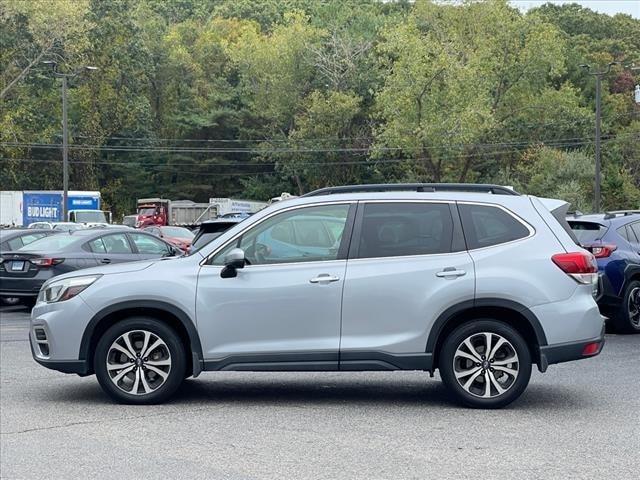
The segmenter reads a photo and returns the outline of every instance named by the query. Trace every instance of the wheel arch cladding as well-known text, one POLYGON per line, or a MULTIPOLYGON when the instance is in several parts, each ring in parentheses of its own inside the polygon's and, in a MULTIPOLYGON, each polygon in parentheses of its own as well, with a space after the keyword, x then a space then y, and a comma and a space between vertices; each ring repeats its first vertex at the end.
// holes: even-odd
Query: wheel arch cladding
POLYGON ((501 321, 509 325, 521 334, 529 349, 533 361, 540 366, 540 354, 539 347, 547 345, 546 335, 536 316, 528 309, 522 305, 512 301, 493 298, 466 301, 449 308, 438 317, 434 323, 427 341, 426 352, 432 353, 434 367, 438 365, 439 358, 439 352, 447 336, 457 327, 471 320, 485 318, 501 321))
POLYGON ((171 304, 162 302, 140 300, 142 301, 130 301, 118 303, 105 308, 98 312, 91 320, 85 329, 81 342, 78 359, 87 361, 89 371, 93 373, 93 355, 100 337, 113 325, 123 319, 136 316, 155 318, 172 327, 180 337, 186 352, 187 371, 192 372, 195 377, 202 371, 203 355, 200 340, 194 323, 188 315, 181 309, 171 304))

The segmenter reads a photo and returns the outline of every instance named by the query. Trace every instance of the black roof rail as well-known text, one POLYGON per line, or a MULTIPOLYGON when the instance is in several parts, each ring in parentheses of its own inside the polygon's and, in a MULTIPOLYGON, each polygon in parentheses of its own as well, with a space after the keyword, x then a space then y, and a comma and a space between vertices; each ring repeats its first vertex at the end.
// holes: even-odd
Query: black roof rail
POLYGON ((619 215, 624 216, 635 214, 640 214, 640 210, 616 210, 614 211, 609 211, 605 212, 604 218, 609 219, 614 218, 619 215))
POLYGON ((375 184, 355 185, 339 186, 322 188, 308 193, 301 197, 307 197, 345 193, 377 192, 394 191, 406 191, 427 192, 446 191, 469 192, 487 193, 505 195, 519 195, 521 194, 508 187, 490 184, 445 183, 399 183, 395 184, 375 184))

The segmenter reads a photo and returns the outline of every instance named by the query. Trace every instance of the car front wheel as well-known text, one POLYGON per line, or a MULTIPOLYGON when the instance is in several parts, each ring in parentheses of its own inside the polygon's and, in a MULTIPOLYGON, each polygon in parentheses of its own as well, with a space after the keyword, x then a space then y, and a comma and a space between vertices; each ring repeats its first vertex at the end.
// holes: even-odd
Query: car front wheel
POLYGON ((173 329, 156 319, 143 317, 134 317, 119 322, 107 330, 98 342, 94 357, 94 369, 100 385, 107 394, 119 403, 138 404, 150 404, 164 402, 179 388, 185 376, 186 366, 185 350, 179 337, 173 329))
POLYGON ((501 408, 516 400, 526 388, 530 378, 532 365, 529 349, 521 335, 514 329, 505 323, 489 319, 480 319, 462 325, 451 332, 443 344, 440 355, 439 364, 441 378, 457 401, 467 406, 478 408, 501 408))

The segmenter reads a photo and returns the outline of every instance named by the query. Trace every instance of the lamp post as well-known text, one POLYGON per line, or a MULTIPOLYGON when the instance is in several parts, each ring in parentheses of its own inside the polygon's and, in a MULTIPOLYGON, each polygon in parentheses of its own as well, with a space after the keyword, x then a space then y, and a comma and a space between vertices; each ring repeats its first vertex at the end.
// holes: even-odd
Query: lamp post
POLYGON ((62 108, 62 118, 63 140, 62 150, 63 164, 63 221, 68 221, 68 201, 69 179, 68 146, 68 123, 67 100, 67 94, 68 80, 75 77, 83 71, 96 71, 98 67, 86 66, 71 73, 62 73, 57 70, 57 62, 53 61, 43 61, 42 63, 52 67, 54 77, 61 78, 62 108))

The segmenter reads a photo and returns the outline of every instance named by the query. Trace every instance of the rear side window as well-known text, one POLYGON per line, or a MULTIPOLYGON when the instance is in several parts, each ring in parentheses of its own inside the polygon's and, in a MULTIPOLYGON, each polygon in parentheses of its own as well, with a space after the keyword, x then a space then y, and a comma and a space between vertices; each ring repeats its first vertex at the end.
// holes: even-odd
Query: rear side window
POLYGON ((577 238, 580 244, 591 242, 601 239, 605 234, 608 229, 608 227, 595 222, 579 221, 569 220, 568 222, 573 232, 577 238))
POLYGON ((399 203, 373 203, 365 205, 358 252, 358 258, 369 258, 403 256, 448 253, 452 251, 453 225, 449 204, 441 203, 399 203))
POLYGON ((468 249, 476 249, 505 243, 527 237, 530 233, 528 228, 511 215, 502 209, 494 206, 466 204, 460 204, 458 206, 461 216, 468 249))

